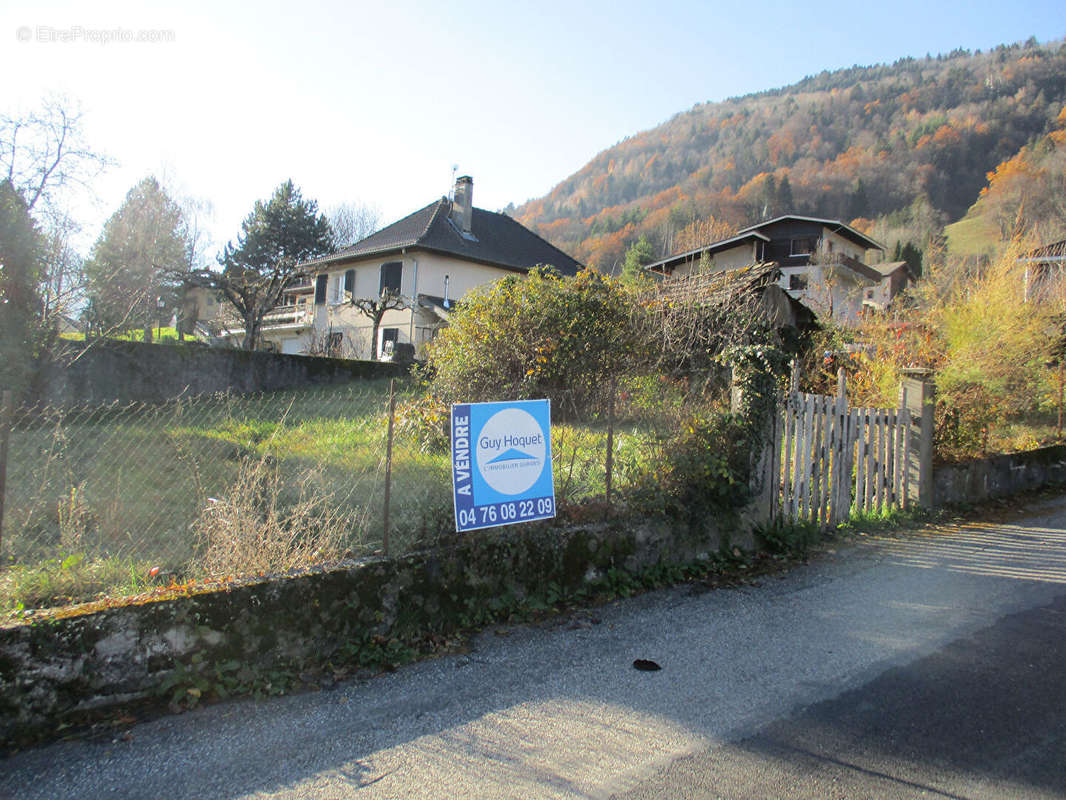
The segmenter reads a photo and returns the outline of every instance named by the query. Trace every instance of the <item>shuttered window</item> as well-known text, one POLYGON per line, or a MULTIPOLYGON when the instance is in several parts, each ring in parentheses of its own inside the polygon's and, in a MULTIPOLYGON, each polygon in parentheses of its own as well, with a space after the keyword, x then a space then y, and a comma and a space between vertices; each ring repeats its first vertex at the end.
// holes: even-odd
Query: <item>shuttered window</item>
POLYGON ((402 267, 402 262, 389 262, 381 265, 379 294, 389 293, 397 295, 401 293, 402 267))

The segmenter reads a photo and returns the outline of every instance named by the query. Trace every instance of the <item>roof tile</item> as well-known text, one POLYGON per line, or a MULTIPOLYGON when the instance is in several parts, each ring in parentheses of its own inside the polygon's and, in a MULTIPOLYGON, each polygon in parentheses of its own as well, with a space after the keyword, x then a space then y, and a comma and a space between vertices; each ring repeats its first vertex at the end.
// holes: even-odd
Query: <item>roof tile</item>
POLYGON ((336 263, 363 257, 388 254, 404 248, 419 248, 448 254, 517 271, 526 271, 537 265, 551 265, 565 275, 574 275, 583 268, 580 263, 510 217, 478 208, 473 209, 471 225, 472 238, 464 237, 450 220, 451 204, 445 197, 411 214, 337 253, 307 262, 305 266, 322 268, 336 263))

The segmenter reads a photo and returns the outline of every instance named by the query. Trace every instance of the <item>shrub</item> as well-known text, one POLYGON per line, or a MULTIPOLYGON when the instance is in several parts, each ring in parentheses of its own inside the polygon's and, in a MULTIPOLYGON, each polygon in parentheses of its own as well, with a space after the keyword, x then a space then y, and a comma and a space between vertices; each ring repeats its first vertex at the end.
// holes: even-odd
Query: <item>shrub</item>
POLYGON ((450 406, 434 394, 424 394, 414 399, 397 405, 395 421, 395 433, 407 441, 414 441, 423 453, 442 453, 448 451, 450 444, 450 406))
POLYGON ((697 523, 706 515, 732 511, 742 506, 750 497, 751 442, 749 426, 738 417, 723 413, 713 413, 706 416, 691 416, 671 434, 662 436, 618 464, 627 488, 628 501, 641 513, 660 514, 697 523))
POLYGON ((895 406, 902 369, 913 366, 932 368, 935 374, 937 389, 935 445, 938 460, 951 460, 976 456, 988 450, 995 427, 1036 412, 1049 396, 1049 376, 1045 364, 1055 340, 1050 307, 1045 303, 1026 301, 1024 269, 1017 264, 1018 249, 1014 248, 983 271, 971 273, 951 283, 936 273, 947 267, 933 265, 926 289, 916 294, 914 307, 906 310, 905 317, 881 317, 869 321, 864 330, 870 345, 850 393, 855 405, 895 406))
POLYGON ((630 291, 620 282, 589 270, 567 278, 545 269, 533 269, 527 276, 504 279, 467 295, 450 319, 450 325, 427 347, 427 374, 431 376, 429 392, 445 402, 551 397, 555 416, 572 416, 580 410, 599 406, 610 378, 626 372, 639 359, 640 341, 631 322, 630 291))

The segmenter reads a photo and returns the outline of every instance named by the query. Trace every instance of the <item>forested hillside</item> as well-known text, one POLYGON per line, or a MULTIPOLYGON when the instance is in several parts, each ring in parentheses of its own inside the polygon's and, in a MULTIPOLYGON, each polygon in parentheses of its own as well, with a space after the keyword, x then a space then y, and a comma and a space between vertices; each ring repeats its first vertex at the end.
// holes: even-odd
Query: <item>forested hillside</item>
POLYGON ((657 257, 694 246, 710 232, 717 234, 789 211, 853 221, 892 248, 896 241, 924 246, 948 223, 961 218, 986 186, 988 174, 1052 131, 1066 102, 1066 48, 1061 41, 1042 44, 1033 39, 1024 44, 1004 45, 986 53, 958 50, 946 55, 822 73, 785 88, 697 106, 604 151, 542 198, 507 211, 577 258, 606 271, 617 271, 627 247, 646 234, 657 257))

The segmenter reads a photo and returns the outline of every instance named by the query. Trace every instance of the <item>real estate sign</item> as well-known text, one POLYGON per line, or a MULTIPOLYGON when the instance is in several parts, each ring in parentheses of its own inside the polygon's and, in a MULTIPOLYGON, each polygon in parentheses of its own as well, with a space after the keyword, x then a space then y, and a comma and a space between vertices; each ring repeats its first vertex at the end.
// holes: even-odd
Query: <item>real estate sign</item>
POLYGON ((551 455, 550 424, 550 400, 456 404, 451 407, 451 453, 456 531, 464 531, 555 517, 555 502, 551 455))

